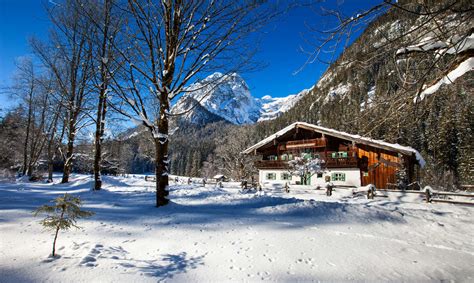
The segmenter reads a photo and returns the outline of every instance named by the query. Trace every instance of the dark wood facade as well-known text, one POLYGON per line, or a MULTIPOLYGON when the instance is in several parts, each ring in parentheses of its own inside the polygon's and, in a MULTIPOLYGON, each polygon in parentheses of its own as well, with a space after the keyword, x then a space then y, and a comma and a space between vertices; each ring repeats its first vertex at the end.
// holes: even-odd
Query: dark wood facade
POLYGON ((406 170, 409 182, 415 181, 415 164, 417 163, 413 153, 409 152, 400 152, 399 148, 395 144, 391 150, 390 144, 382 142, 379 144, 364 143, 365 140, 356 139, 351 135, 328 129, 326 133, 310 127, 296 124, 294 128, 283 133, 265 144, 249 149, 246 153, 252 153, 263 157, 255 164, 258 169, 283 169, 288 168, 287 162, 296 156, 307 154, 319 158, 324 161, 323 169, 348 168, 358 168, 360 171, 360 178, 362 186, 373 184, 379 189, 387 188, 388 185, 396 183, 396 175, 398 170, 406 170))

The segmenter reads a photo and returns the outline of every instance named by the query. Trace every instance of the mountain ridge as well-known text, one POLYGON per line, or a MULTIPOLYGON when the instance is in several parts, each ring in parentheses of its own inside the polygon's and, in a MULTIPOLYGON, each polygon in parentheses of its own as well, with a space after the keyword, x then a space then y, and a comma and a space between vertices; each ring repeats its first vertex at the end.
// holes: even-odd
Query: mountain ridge
POLYGON ((219 72, 215 72, 206 78, 191 85, 185 89, 184 93, 172 108, 172 114, 185 113, 178 120, 201 125, 214 122, 221 119, 235 125, 251 124, 274 119, 290 109, 305 95, 313 89, 306 89, 296 94, 291 94, 285 97, 271 97, 269 94, 261 98, 256 98, 251 95, 249 87, 243 78, 236 73, 233 73, 225 75, 219 72), (216 120, 216 116, 220 118, 216 120))

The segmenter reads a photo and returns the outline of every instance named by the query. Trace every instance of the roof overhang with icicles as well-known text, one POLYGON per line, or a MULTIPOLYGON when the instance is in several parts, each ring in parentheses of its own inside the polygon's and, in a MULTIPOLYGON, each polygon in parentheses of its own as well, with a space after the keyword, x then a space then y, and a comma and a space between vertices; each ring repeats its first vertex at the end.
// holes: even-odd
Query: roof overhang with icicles
POLYGON ((399 153, 406 155, 415 157, 421 167, 425 166, 425 161, 418 151, 411 147, 386 142, 381 140, 377 140, 347 133, 303 122, 295 122, 274 134, 269 136, 252 146, 241 152, 244 154, 249 154, 253 153, 258 149, 267 145, 279 137, 280 137, 294 129, 300 128, 302 129, 311 130, 323 134, 354 142, 358 144, 362 144, 382 149, 399 153))

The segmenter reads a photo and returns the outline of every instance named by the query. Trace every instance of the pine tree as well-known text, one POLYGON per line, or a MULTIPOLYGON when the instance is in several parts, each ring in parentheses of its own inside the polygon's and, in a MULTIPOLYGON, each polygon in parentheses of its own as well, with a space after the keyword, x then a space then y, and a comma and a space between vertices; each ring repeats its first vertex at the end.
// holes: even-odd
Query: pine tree
POLYGON ((193 152, 189 151, 188 152, 185 159, 185 166, 184 175, 187 176, 191 176, 192 166, 192 153, 193 152))
POLYGON ((194 177, 198 177, 200 172, 201 164, 201 155, 200 151, 196 150, 195 150, 192 156, 192 165, 190 174, 194 177))
POLYGON ((459 178, 460 184, 474 184, 474 138, 473 134, 474 128, 474 100, 470 94, 469 96, 464 89, 460 95, 464 102, 462 105, 463 107, 459 110, 457 119, 457 123, 460 129, 462 129, 459 133, 459 157, 458 166, 459 178))
POLYGON ((34 215, 36 216, 41 213, 45 213, 46 216, 40 223, 44 228, 55 231, 52 249, 52 257, 56 256, 55 249, 58 234, 60 230, 68 230, 72 227, 81 228, 76 225, 77 219, 93 216, 93 212, 81 210, 81 202, 80 198, 67 194, 61 196, 52 201, 55 205, 43 205, 34 211, 34 215))

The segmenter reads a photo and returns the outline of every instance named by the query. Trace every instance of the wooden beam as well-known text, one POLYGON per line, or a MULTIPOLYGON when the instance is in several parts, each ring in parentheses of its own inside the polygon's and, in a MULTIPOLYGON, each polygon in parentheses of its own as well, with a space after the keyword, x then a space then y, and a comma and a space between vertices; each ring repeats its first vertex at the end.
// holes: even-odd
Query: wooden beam
POLYGON ((474 202, 461 201, 449 200, 441 199, 431 198, 431 201, 434 202, 438 202, 454 204, 470 205, 474 205, 474 202))

